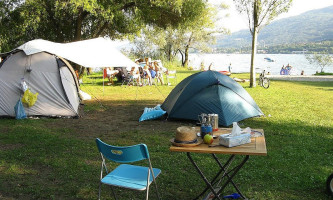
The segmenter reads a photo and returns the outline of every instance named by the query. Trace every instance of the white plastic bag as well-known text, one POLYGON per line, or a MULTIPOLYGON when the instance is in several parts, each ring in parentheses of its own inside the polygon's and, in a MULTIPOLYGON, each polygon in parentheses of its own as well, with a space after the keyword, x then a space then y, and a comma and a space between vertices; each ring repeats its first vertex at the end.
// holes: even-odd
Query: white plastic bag
POLYGON ((23 92, 24 93, 28 88, 28 86, 25 81, 24 78, 21 78, 21 82, 20 85, 21 89, 23 92))

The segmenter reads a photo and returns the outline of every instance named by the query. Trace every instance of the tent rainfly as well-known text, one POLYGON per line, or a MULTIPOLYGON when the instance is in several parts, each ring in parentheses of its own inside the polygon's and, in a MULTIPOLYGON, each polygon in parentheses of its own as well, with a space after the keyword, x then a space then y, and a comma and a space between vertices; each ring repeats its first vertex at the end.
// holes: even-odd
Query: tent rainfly
POLYGON ((110 39, 106 38, 94 38, 96 39, 85 40, 76 42, 66 43, 57 43, 44 40, 40 39, 33 40, 24 44, 17 48, 24 51, 26 55, 30 55, 41 52, 47 52, 59 56, 75 63, 82 66, 87 67, 93 68, 108 67, 128 67, 139 66, 118 50, 116 48, 114 44, 110 39))
POLYGON ((215 113, 219 115, 219 126, 229 126, 234 122, 238 122, 244 119, 262 115, 264 115, 253 99, 241 85, 229 77, 218 72, 208 70, 210 71, 201 72, 191 75, 178 84, 171 92, 161 106, 167 113, 169 119, 179 119, 198 120, 198 116, 202 113, 215 113))

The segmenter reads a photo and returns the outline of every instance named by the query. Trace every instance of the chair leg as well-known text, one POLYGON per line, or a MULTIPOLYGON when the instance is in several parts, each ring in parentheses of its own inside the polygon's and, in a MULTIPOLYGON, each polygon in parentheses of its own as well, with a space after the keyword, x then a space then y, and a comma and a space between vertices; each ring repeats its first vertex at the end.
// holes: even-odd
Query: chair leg
POLYGON ((158 199, 161 199, 159 193, 156 181, 153 182, 155 182, 155 186, 158 199))
POLYGON ((122 82, 122 85, 120 86, 123 86, 125 82, 125 77, 122 82))
POLYGON ((146 189, 146 200, 148 200, 149 192, 149 184, 148 187, 146 189))
POLYGON ((99 190, 98 199, 100 200, 101 192, 101 181, 99 184, 99 190))
POLYGON ((117 200, 117 199, 113 186, 111 186, 111 189, 114 196, 115 200, 117 200))
POLYGON ((147 184, 146 191, 146 200, 148 200, 149 192, 149 187, 150 183, 149 185, 150 179, 150 171, 152 171, 148 168, 147 184))
MULTIPOLYGON (((101 198, 100 199, 101 195, 101 185, 102 185, 100 181, 99 186, 99 190, 98 199, 100 200, 101 198)), ((111 188, 113 195, 115 199, 116 200, 117 200, 117 198, 114 190, 112 186, 111 187, 111 188)))
MULTIPOLYGON (((156 191, 158 199, 161 199, 159 194, 156 180, 154 172, 151 164, 151 163, 149 158, 149 166, 150 170, 148 172, 150 178, 150 173, 149 172, 151 171, 153 179, 153 181, 155 184, 156 191)), ((149 186, 148 184, 147 191, 149 186)))

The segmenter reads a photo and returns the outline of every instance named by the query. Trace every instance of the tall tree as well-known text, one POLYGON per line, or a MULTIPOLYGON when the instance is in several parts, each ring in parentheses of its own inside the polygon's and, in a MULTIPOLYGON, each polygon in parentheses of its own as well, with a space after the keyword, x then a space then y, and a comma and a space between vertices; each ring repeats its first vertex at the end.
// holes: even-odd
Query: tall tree
MULTIPOLYGON (((195 50, 206 52, 210 50, 210 46, 209 45, 215 42, 215 34, 218 33, 227 32, 227 30, 215 25, 218 20, 216 6, 213 6, 205 2, 198 0, 189 0, 183 5, 182 10, 183 16, 178 26, 168 26, 167 28, 147 27, 144 32, 145 37, 144 38, 148 43, 152 42, 163 52, 167 60, 173 60, 177 53, 180 53, 182 57, 182 66, 187 67, 189 59, 189 52, 190 48, 197 49, 195 50)), ((225 9, 228 7, 222 4, 217 7, 225 9)))
MULTIPOLYGON (((185 21, 183 25, 178 28, 178 33, 179 31, 178 38, 182 41, 179 50, 182 56, 182 64, 184 67, 188 67, 189 57, 189 50, 192 48, 198 50, 198 51, 209 52, 211 49, 210 45, 215 43, 215 34, 227 33, 227 30, 217 25, 218 18, 217 17, 217 10, 215 6, 214 7, 208 4, 200 6, 205 6, 201 10, 200 14, 196 16, 195 20, 191 21, 185 21)), ((223 4, 219 5, 219 9, 225 9, 228 7, 223 4)))
POLYGON ((260 31, 263 27, 267 25, 275 18, 282 13, 287 12, 291 5, 292 0, 233 0, 236 6, 237 10, 241 13, 246 13, 248 19, 248 23, 250 31, 252 35, 252 52, 251 57, 250 80, 250 87, 256 87, 256 75, 254 63, 255 63, 255 57, 257 49, 257 38, 260 31))
POLYGON ((321 69, 321 73, 324 73, 324 68, 333 64, 333 56, 331 55, 326 52, 323 52, 321 53, 305 54, 306 59, 308 60, 310 64, 314 64, 319 65, 321 69))

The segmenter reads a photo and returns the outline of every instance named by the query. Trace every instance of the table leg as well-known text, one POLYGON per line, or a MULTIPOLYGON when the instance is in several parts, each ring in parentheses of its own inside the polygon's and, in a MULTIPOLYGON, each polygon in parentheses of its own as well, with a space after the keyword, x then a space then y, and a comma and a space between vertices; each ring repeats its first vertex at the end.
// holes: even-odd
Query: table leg
POLYGON ((246 155, 239 165, 228 171, 229 165, 233 162, 235 155, 231 155, 227 161, 224 165, 221 163, 215 154, 211 154, 219 166, 220 168, 219 172, 214 177, 210 183, 192 158, 189 152, 188 151, 187 155, 192 164, 193 164, 200 175, 205 182, 207 186, 203 191, 203 192, 198 195, 195 199, 199 199, 200 196, 204 195, 207 191, 209 188, 215 196, 214 200, 215 199, 221 199, 219 196, 230 182, 244 200, 245 199, 246 199, 232 179, 244 165, 247 161, 249 159, 249 155, 246 155), (224 184, 219 190, 220 191, 216 192, 215 191, 213 187, 217 182, 218 177, 220 176, 223 171, 224 173, 222 176, 219 180, 222 180, 226 176, 227 180, 224 184))
MULTIPOLYGON (((221 200, 221 198, 217 195, 219 194, 215 192, 214 189, 211 184, 204 175, 201 171, 199 167, 197 165, 192 158, 189 151, 188 153, 187 151, 187 155, 189 159, 196 169, 202 178, 205 182, 208 188, 210 189, 217 199, 221 200)), ((197 197, 194 199, 198 199, 201 195, 197 197)))
MULTIPOLYGON (((217 179, 221 174, 221 173, 226 171, 226 166, 228 166, 233 160, 235 156, 236 155, 231 155, 227 161, 224 165, 224 166, 221 164, 215 154, 212 154, 213 157, 216 161, 220 167, 220 170, 219 171, 213 179, 212 178, 211 185, 215 185, 217 183, 217 179)), ((202 193, 197 196, 199 197, 205 194, 209 188, 208 185, 203 191, 202 193)))
MULTIPOLYGON (((246 199, 242 193, 240 191, 237 186, 233 183, 232 179, 238 172, 243 166, 249 158, 249 155, 246 155, 240 164, 238 165, 233 169, 228 172, 226 172, 226 175, 228 178, 226 182, 224 184, 220 189, 218 192, 218 194, 220 194, 230 182, 231 182, 237 191, 241 196, 244 199, 246 199), (229 177, 229 173, 232 172, 233 170, 233 172, 229 177)), ((221 179, 223 178, 222 176, 221 179)))
MULTIPOLYGON (((225 165, 222 165, 221 163, 215 154, 212 154, 212 156, 213 156, 215 160, 223 171, 225 172, 225 175, 222 176, 223 179, 224 176, 228 176, 226 177, 230 178, 229 174, 232 170, 228 173, 226 173, 227 168, 226 170, 225 166, 228 166, 229 162, 231 158, 233 159, 235 155, 230 156, 229 160, 228 161, 225 165)), ((244 200, 245 198, 245 197, 239 189, 232 179, 230 179, 230 182, 241 196, 244 200)), ((244 161, 241 163, 243 166, 246 161, 244 163, 244 161)), ((247 161, 249 159, 245 157, 247 161)), ((238 171, 240 169, 239 167, 238 171)))

